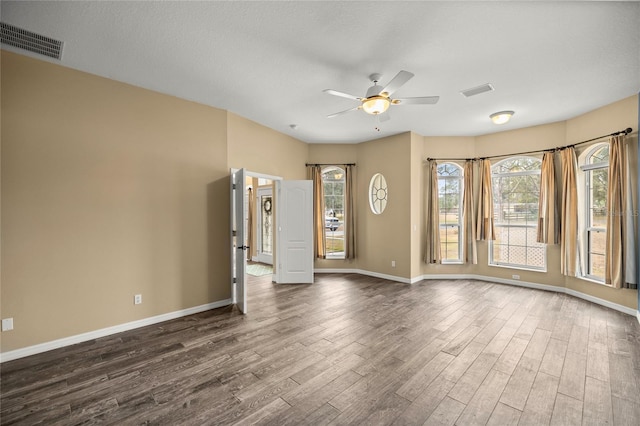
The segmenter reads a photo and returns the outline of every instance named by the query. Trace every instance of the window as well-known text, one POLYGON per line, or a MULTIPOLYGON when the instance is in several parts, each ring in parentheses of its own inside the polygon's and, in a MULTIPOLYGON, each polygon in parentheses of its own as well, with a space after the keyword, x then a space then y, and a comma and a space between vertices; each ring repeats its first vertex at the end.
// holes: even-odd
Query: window
POLYGON ((382 214, 386 207, 387 203, 388 189, 385 177, 380 173, 375 173, 370 181, 369 190, 369 201, 370 207, 372 212, 377 215, 382 214))
POLYGON ((544 243, 536 243, 538 214, 538 202, 540 186, 541 160, 537 158, 521 156, 509 158, 496 163, 492 168, 493 199, 496 240, 490 242, 489 264, 499 266, 515 267, 536 270, 546 270, 546 251, 544 243))
POLYGON ((328 167, 323 170, 322 178, 323 180, 325 211, 325 232, 326 258, 345 258, 344 243, 344 208, 345 202, 344 198, 345 190, 345 171, 337 167, 328 167))
POLYGON ((443 263, 456 262, 461 262, 462 238, 462 197, 463 175, 461 167, 455 164, 449 163, 444 163, 437 166, 438 185, 439 222, 440 234, 441 255, 443 263))
POLYGON ((582 253, 586 253, 583 275, 591 279, 604 282, 605 268, 606 222, 606 202, 608 187, 609 144, 599 144, 584 153, 581 159, 583 164, 580 168, 584 173, 585 194, 584 199, 584 227, 582 231, 583 239, 582 253))

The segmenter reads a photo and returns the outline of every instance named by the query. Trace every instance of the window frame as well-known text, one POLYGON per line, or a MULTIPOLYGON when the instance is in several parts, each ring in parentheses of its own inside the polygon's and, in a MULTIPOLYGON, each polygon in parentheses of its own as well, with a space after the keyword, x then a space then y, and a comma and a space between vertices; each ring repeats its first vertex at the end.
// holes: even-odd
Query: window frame
MULTIPOLYGON (((537 222, 530 224, 511 224, 507 221, 503 221, 501 213, 495 211, 497 195, 494 191, 494 178, 501 176, 515 177, 532 176, 538 176, 541 181, 541 172, 542 160, 537 157, 525 155, 517 155, 505 158, 497 162, 491 166, 491 186, 493 199, 494 215, 494 224, 495 228, 504 228, 537 229, 537 222), (501 164, 518 159, 523 159, 536 160, 539 166, 537 170, 529 170, 501 173, 497 172, 501 164)), ((526 270, 538 272, 546 272, 548 263, 547 260, 547 248, 544 244, 533 242, 535 244, 541 244, 543 251, 543 266, 539 267, 533 266, 526 264, 528 256, 528 249, 535 247, 528 244, 528 238, 525 237, 526 245, 518 247, 524 247, 525 256, 525 264, 499 261, 494 259, 494 240, 489 240, 488 255, 488 266, 501 267, 512 269, 526 270)), ((537 192, 535 203, 527 203, 530 204, 535 204, 537 210, 539 199, 539 192, 537 192)), ((511 244, 501 244, 511 248, 511 244)), ((500 232, 496 229, 496 233, 500 232)))
MULTIPOLYGON (((445 258, 444 255, 447 251, 442 249, 443 244, 442 239, 440 243, 442 256, 441 261, 444 264, 462 264, 463 262, 462 256, 464 240, 463 223, 462 219, 463 211, 464 178, 464 169, 458 164, 451 162, 444 162, 437 165, 438 193, 440 199, 440 182, 443 181, 458 180, 458 222, 455 224, 445 224, 439 223, 439 228, 440 232, 446 229, 458 229, 458 258, 445 258), (458 170, 459 174, 456 176, 441 176, 439 168, 445 166, 453 166, 458 170)), ((439 210, 442 208, 439 205, 439 210)))
MULTIPOLYGON (((584 219, 584 224, 581 233, 584 237, 581 243, 581 251, 585 254, 584 265, 584 269, 580 268, 580 277, 606 286, 604 273, 602 277, 591 273, 593 264, 592 254, 602 255, 606 260, 606 250, 601 253, 594 253, 592 249, 594 239, 592 234, 603 233, 606 241, 607 230, 605 222, 605 227, 601 227, 593 226, 591 213, 593 208, 592 203, 593 201, 591 192, 592 182, 592 172, 598 170, 609 170, 609 160, 596 163, 589 163, 594 154, 603 148, 608 147, 608 143, 599 143, 590 147, 580 156, 582 164, 580 168, 583 180, 582 184, 584 192, 584 199, 582 205, 582 212, 584 219)), ((607 179, 607 190, 609 183, 607 179)))
MULTIPOLYGON (((323 220, 325 223, 325 248, 326 246, 325 259, 331 259, 342 260, 346 258, 346 254, 345 245, 346 243, 344 231, 345 224, 344 223, 346 204, 345 194, 346 190, 346 170, 340 166, 333 165, 329 166, 323 167, 321 173, 324 192, 324 199, 323 201, 325 213, 323 220), (337 171, 342 174, 342 178, 338 180, 332 180, 331 183, 342 183, 342 215, 343 219, 338 221, 338 228, 342 225, 343 233, 341 238, 343 247, 342 252, 329 252, 327 242, 328 234, 335 232, 326 227, 327 198, 326 187, 327 180, 325 180, 325 174, 333 171, 337 171)), ((337 195, 330 194, 331 198, 337 195)), ((335 238, 332 234, 330 238, 335 238)))

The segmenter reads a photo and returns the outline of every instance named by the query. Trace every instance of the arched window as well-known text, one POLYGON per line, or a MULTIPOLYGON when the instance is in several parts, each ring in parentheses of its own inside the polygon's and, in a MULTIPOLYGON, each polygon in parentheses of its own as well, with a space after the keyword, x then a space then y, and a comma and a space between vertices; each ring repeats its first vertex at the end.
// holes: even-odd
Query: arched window
POLYGON ((462 221, 463 171, 461 167, 456 164, 450 163, 445 163, 437 165, 438 186, 439 222, 441 251, 442 263, 449 263, 461 262, 463 241, 462 240, 462 221))
POLYGON ((495 164, 492 168, 492 179, 494 212, 496 239, 490 242, 489 265, 513 267, 537 270, 546 270, 546 252, 545 245, 536 242, 538 214, 538 203, 540 187, 541 160, 533 157, 520 156, 505 159, 495 164))
POLYGON ((607 218, 606 203, 608 187, 609 144, 605 143, 593 146, 580 156, 580 168, 583 173, 583 183, 584 197, 581 232, 582 251, 585 255, 582 275, 588 278, 604 282, 605 268, 605 250, 607 230, 606 226, 607 218))
POLYGON ((325 217, 325 232, 326 258, 345 258, 344 220, 345 210, 345 171, 341 168, 332 166, 324 169, 322 175, 324 191, 325 217))

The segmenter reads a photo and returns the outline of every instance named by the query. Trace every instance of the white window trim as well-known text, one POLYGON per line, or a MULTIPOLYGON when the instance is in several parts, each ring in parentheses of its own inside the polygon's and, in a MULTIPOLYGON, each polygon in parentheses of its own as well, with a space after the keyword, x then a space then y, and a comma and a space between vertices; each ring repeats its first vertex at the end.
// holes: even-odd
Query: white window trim
POLYGON ((454 259, 442 259, 441 264, 463 264, 462 255, 463 257, 463 245, 465 244, 462 218, 463 212, 464 175, 464 169, 458 164, 451 162, 445 162, 437 165, 439 166, 444 165, 453 165, 459 170, 460 176, 438 176, 438 180, 442 179, 459 180, 459 191, 458 214, 458 223, 454 225, 450 224, 439 224, 439 230, 448 227, 458 227, 458 258, 454 259))
POLYGON ((598 143, 589 147, 580 157, 580 161, 585 162, 579 168, 581 172, 579 186, 583 186, 583 198, 581 205, 580 213, 584 219, 582 222, 582 229, 579 229, 579 235, 583 235, 582 239, 579 243, 579 251, 584 254, 584 258, 575 277, 583 280, 609 287, 611 286, 606 284, 604 277, 600 277, 589 274, 591 261, 590 256, 590 232, 607 232, 606 228, 590 226, 590 215, 591 201, 590 190, 589 173, 595 170, 608 169, 609 162, 588 163, 591 156, 597 151, 607 145, 607 143, 598 143))
MULTIPOLYGON (((547 272, 548 261, 547 260, 548 250, 544 246, 543 257, 544 266, 539 268, 520 264, 515 264, 503 262, 496 262, 493 257, 493 252, 494 244, 493 240, 489 240, 488 249, 488 266, 520 270, 539 272, 547 272)), ((541 160, 536 157, 519 155, 521 156, 516 156, 505 158, 492 166, 491 174, 492 182, 492 191, 493 189, 493 180, 494 176, 507 176, 511 177, 524 176, 541 175, 541 169, 512 172, 498 173, 493 171, 498 168, 500 163, 519 158, 527 158, 539 160, 541 165, 541 160)), ((496 221, 494 225, 497 227, 518 228, 536 228, 535 224, 530 225, 510 224, 507 222, 500 222, 496 221)), ((495 194, 493 194, 494 198, 495 201, 495 194)))
MULTIPOLYGON (((346 213, 346 183, 345 176, 346 172, 344 168, 337 166, 327 166, 321 169, 322 177, 326 173, 333 170, 337 170, 343 173, 343 177, 340 181, 342 182, 345 187, 343 190, 343 209, 346 213)), ((331 252, 332 253, 325 252, 325 259, 334 260, 342 260, 346 259, 346 249, 341 252, 337 253, 331 252)), ((345 236, 343 230, 343 247, 346 242, 345 236)), ((326 228, 325 231, 325 246, 327 242, 326 228)), ((343 229, 345 225, 343 220, 343 229)), ((323 186, 324 184, 324 177, 323 179, 323 186)), ((325 195, 325 201, 326 199, 326 193, 325 195)), ((326 210, 326 204, 325 206, 325 212, 326 210)), ((323 220, 324 223, 324 217, 323 220)))

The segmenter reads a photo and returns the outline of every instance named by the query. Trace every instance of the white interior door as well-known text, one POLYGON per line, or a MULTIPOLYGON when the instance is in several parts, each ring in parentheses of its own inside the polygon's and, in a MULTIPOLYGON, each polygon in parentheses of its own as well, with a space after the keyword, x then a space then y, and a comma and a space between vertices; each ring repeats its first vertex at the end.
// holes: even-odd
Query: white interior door
POLYGON ((255 252, 257 261, 263 263, 273 265, 273 246, 274 238, 273 236, 275 215, 273 213, 273 191, 271 187, 259 187, 257 190, 257 200, 256 205, 257 219, 256 224, 257 246, 255 252))
POLYGON ((277 254, 276 283, 313 283, 313 197, 312 180, 302 181, 275 181, 276 197, 277 254))
POLYGON ((245 188, 245 180, 246 172, 244 168, 231 173, 231 231, 231 237, 232 287, 233 299, 242 313, 247 313, 246 268, 247 247, 245 243, 246 238, 245 233, 246 214, 247 208, 244 194, 245 188))

